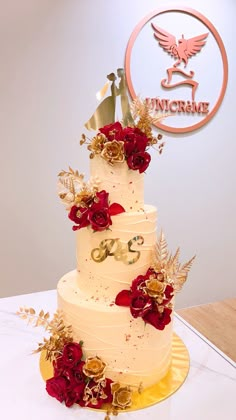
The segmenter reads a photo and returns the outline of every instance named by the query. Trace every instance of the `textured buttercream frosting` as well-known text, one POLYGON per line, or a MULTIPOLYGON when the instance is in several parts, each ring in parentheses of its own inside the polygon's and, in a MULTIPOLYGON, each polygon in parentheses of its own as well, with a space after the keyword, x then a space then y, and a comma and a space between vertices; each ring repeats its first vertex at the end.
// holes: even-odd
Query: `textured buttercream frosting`
POLYGON ((126 212, 133 211, 139 211, 143 209, 144 205, 144 175, 136 171, 129 169, 126 162, 122 163, 108 164, 107 161, 99 156, 96 156, 92 159, 90 159, 90 173, 92 177, 97 177, 100 181, 99 189, 108 191, 110 204, 117 202, 125 208, 126 212))
POLYGON ((142 318, 133 318, 128 307, 120 307, 115 304, 116 295, 123 289, 129 289, 134 279, 140 275, 144 275, 152 263, 153 251, 156 240, 157 211, 154 206, 144 205, 143 196, 143 175, 137 171, 129 169, 126 162, 111 165, 99 156, 95 156, 91 161, 90 171, 91 176, 100 180, 99 191, 104 190, 109 193, 109 203, 118 203, 124 207, 125 212, 111 217, 112 223, 107 230, 94 232, 90 226, 81 229, 76 232, 76 247, 77 269, 65 275, 58 283, 58 307, 63 311, 65 322, 72 326, 74 341, 83 341, 83 350, 86 357, 95 356, 102 358, 107 365, 106 376, 120 383, 138 387, 141 382, 144 387, 152 385, 164 377, 168 370, 171 362, 172 328, 172 321, 161 332, 149 324, 145 324, 142 318))
POLYGON ((171 360, 172 326, 172 322, 162 331, 157 330, 152 326, 144 323, 141 318, 133 319, 128 308, 119 307, 113 303, 105 303, 96 298, 91 299, 78 288, 79 278, 79 273, 75 270, 63 276, 58 285, 58 305, 59 309, 63 310, 65 321, 72 326, 74 340, 78 342, 83 339, 83 350, 87 357, 97 355, 103 359, 107 364, 106 376, 115 381, 117 380, 124 384, 139 386, 141 382, 145 388, 156 383, 166 374, 169 368, 171 360))
POLYGON ((94 296, 106 300, 113 300, 119 291, 123 289, 129 289, 132 282, 138 275, 145 274, 152 262, 152 251, 156 241, 157 212, 155 206, 145 206, 143 212, 137 212, 123 213, 112 217, 112 224, 107 230, 100 232, 96 232, 92 231, 91 227, 81 229, 76 232, 77 262, 77 269, 80 275, 78 278, 78 285, 79 289, 87 293, 89 297, 94 296), (110 254, 115 254, 105 257, 105 253, 108 248, 111 249, 110 254))

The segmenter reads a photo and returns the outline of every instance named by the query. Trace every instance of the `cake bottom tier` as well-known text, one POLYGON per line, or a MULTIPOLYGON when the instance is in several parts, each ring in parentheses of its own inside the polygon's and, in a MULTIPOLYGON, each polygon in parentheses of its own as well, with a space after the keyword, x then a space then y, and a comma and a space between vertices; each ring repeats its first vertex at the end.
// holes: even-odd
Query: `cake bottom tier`
POLYGON ((62 310, 64 319, 66 323, 72 326, 73 334, 73 338, 75 342, 83 341, 83 351, 86 357, 97 356, 101 358, 107 365, 106 376, 115 381, 132 386, 139 386, 141 382, 143 387, 147 387, 156 383, 164 377, 169 369, 171 361, 172 331, 172 321, 162 332, 147 323, 146 326, 141 318, 133 319, 128 308, 119 307, 112 302, 109 303, 99 302, 98 298, 89 298, 83 293, 78 288, 79 273, 75 270, 66 274, 58 283, 58 309, 62 310))

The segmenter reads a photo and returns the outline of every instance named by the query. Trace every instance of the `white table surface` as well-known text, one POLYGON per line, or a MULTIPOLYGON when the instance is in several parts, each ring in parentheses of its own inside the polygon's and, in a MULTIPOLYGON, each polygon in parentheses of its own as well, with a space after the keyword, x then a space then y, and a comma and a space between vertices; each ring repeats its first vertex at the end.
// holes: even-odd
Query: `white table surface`
MULTIPOLYGON (((45 384, 40 376, 38 364, 39 356, 30 354, 44 335, 44 330, 30 326, 14 314, 20 306, 33 306, 36 310, 43 309, 53 314, 56 309, 56 290, 43 292, 0 299, 0 418, 4 420, 96 420, 104 420, 104 412, 96 412, 78 407, 67 408, 55 399, 48 396, 45 390, 45 384)), ((190 371, 186 381, 176 393, 162 402, 143 410, 119 414, 118 419, 123 420, 141 420, 145 419, 154 420, 236 420, 236 370, 233 362, 198 333, 178 316, 176 316, 174 329, 185 343, 190 353, 191 365, 190 371)))

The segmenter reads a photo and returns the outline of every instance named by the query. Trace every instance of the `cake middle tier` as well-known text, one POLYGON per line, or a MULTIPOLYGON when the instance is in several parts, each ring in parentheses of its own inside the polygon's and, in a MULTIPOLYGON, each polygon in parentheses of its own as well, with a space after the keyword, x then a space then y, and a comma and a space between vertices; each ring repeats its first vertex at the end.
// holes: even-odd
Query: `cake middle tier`
POLYGON ((78 287, 91 298, 107 301, 114 300, 117 294, 123 289, 129 289, 132 282, 138 275, 145 274, 152 262, 152 254, 156 239, 157 211, 155 206, 145 205, 143 212, 135 212, 123 213, 112 217, 112 224, 107 230, 100 232, 95 232, 89 227, 84 228, 76 232, 77 264, 77 269, 79 273, 78 287))

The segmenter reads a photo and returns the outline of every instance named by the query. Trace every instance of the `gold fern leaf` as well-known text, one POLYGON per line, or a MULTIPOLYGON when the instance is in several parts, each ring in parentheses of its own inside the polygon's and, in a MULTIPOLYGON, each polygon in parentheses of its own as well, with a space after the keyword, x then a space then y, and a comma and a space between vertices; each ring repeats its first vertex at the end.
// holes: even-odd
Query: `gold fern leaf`
POLYGON ((73 179, 71 177, 67 177, 65 178, 59 178, 59 183, 66 189, 74 195, 75 193, 75 188, 73 179))
POLYGON ((179 265, 179 262, 180 248, 178 247, 175 254, 171 259, 171 265, 175 267, 176 269, 179 265))
POLYGON ((189 270, 190 270, 194 260, 196 256, 193 256, 190 260, 181 266, 179 268, 176 275, 175 282, 175 289, 178 293, 182 288, 183 284, 186 282, 189 270))
POLYGON ((154 263, 162 268, 165 268, 168 260, 168 256, 167 243, 163 232, 161 232, 160 236, 156 243, 154 253, 154 263))
POLYGON ((38 343, 38 348, 32 352, 37 353, 43 350, 47 351, 46 352, 46 359, 51 361, 60 354, 65 344, 73 341, 72 332, 72 327, 64 323, 63 313, 59 311, 56 312, 51 320, 49 312, 44 312, 44 310, 40 310, 38 316, 33 308, 24 308, 19 309, 17 313, 21 319, 27 320, 34 327, 42 327, 49 332, 50 336, 49 338, 44 338, 42 343, 38 343))
POLYGON ((132 102, 130 108, 131 106, 131 112, 134 119, 136 119, 138 115, 139 117, 142 112, 143 106, 143 104, 139 97, 137 96, 132 102))
POLYGON ((77 181, 82 182, 84 178, 84 174, 81 174, 77 171, 79 170, 73 170, 69 165, 69 171, 61 170, 63 171, 59 172, 58 177, 71 177, 72 179, 76 179, 77 181))
POLYGON ((174 278, 175 278, 177 272, 179 267, 179 259, 180 249, 179 247, 173 257, 171 253, 166 264, 166 271, 169 277, 173 279, 174 278))

